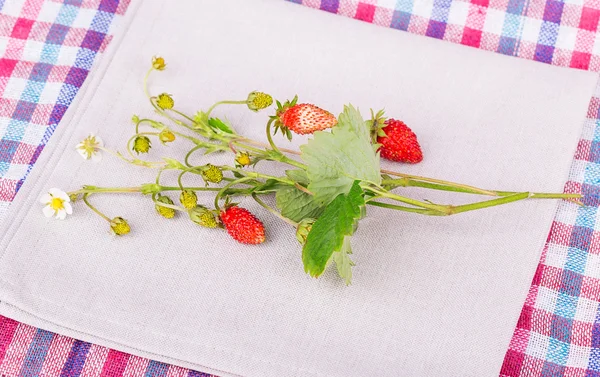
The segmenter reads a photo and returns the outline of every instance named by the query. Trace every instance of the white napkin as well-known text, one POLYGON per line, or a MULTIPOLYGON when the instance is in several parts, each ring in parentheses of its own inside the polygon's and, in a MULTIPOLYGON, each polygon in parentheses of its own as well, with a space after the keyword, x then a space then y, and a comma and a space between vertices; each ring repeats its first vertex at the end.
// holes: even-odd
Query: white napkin
MULTIPOLYGON (((81 159, 73 147, 90 132, 97 132, 109 147, 122 148, 132 131, 131 114, 153 115, 142 91, 142 78, 154 53, 167 57, 168 69, 150 77, 152 93, 172 92, 178 108, 191 113, 220 99, 242 99, 253 89, 265 90, 283 101, 297 93, 303 102, 312 102, 337 114, 350 101, 367 116, 369 107, 386 108, 388 115, 406 121, 420 137, 426 160, 417 166, 385 164, 388 168, 494 189, 562 192, 596 79, 592 73, 556 68, 373 26, 277 0, 134 1, 128 15, 130 21, 66 116, 12 206, 0 232, 0 314, 72 336, 163 361, 223 375, 266 376, 490 376, 497 375, 553 217, 557 201, 530 201, 444 218, 398 213, 371 207, 353 240, 355 266, 353 285, 347 288, 331 270, 317 281, 304 274, 294 230, 248 200, 241 202, 266 223, 268 242, 259 246, 241 246, 221 231, 200 228, 182 216, 169 222, 157 216, 149 198, 138 195, 108 195, 91 198, 109 216, 123 216, 131 222, 133 233, 121 238, 111 236, 105 222, 77 203, 74 214, 62 222, 44 218, 37 200, 51 186, 71 190, 83 184, 130 186, 153 181, 154 173, 107 156, 99 165, 81 159)), ((267 115, 238 107, 221 108, 218 113, 227 116, 242 134, 261 139, 267 115)), ((463 202, 479 198, 404 189, 405 194, 441 202, 463 202)), ((210 196, 201 196, 201 202, 210 203, 210 196)))

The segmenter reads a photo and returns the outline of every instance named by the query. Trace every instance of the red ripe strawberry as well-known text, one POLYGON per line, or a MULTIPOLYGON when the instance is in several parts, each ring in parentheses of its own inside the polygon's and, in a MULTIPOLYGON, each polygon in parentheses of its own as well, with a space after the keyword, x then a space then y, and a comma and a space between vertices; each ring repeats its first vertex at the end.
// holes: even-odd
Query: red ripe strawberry
POLYGON ((265 241, 265 237, 264 226, 261 221, 256 218, 252 213, 245 209, 237 206, 231 206, 220 212, 220 218, 228 233, 236 240, 241 243, 248 244, 259 244, 265 241))
POLYGON ((311 104, 298 104, 284 111, 279 117, 282 124, 297 134, 311 134, 317 131, 331 128, 337 124, 337 120, 335 116, 327 111, 311 104))
POLYGON ((277 102, 278 107, 276 115, 271 117, 271 122, 275 121, 275 133, 279 129, 291 139, 291 135, 289 131, 302 135, 307 134, 311 134, 317 131, 334 127, 337 123, 336 117, 331 113, 312 104, 296 104, 297 96, 292 101, 288 101, 282 105, 281 103, 277 102))
POLYGON ((393 119, 389 119, 385 121, 384 126, 380 129, 386 134, 383 136, 377 135, 377 142, 381 144, 380 151, 381 157, 393 161, 409 163, 417 163, 422 161, 423 157, 422 151, 415 134, 406 124, 401 121, 393 119))

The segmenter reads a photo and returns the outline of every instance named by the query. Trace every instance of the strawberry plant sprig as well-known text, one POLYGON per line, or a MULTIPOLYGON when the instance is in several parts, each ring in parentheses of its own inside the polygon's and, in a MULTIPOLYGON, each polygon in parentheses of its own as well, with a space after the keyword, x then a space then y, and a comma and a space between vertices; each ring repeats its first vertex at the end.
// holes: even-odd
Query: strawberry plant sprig
POLYGON ((224 230, 236 241, 246 244, 261 244, 268 238, 264 226, 257 217, 234 201, 240 197, 248 197, 296 230, 296 237, 302 246, 301 258, 306 272, 314 277, 320 276, 331 262, 335 263, 339 274, 348 285, 352 279, 351 240, 359 221, 366 215, 366 207, 371 206, 423 215, 447 216, 528 199, 566 199, 579 204, 580 194, 519 192, 489 190, 458 183, 381 169, 380 157, 403 163, 419 163, 424 157, 415 133, 402 121, 384 118, 383 112, 371 113, 371 119, 365 121, 356 107, 347 104, 338 117, 312 104, 298 103, 298 98, 283 102, 276 101, 277 108, 266 124, 266 143, 243 136, 229 123, 211 115, 214 108, 225 105, 242 105, 255 112, 268 108, 274 103, 271 95, 258 91, 251 91, 246 99, 218 101, 206 110, 190 115, 176 108, 176 102, 172 95, 163 92, 153 97, 148 87, 148 80, 152 72, 165 70, 166 64, 162 57, 154 57, 144 80, 144 92, 155 112, 162 120, 133 116, 134 132, 126 143, 126 154, 107 148, 100 137, 91 134, 75 147, 84 159, 98 161, 103 151, 137 167, 156 170, 156 180, 131 187, 102 187, 87 185, 67 193, 55 188, 49 190, 40 200, 44 205, 43 214, 61 219, 72 213, 72 203, 80 200, 104 220, 115 235, 122 236, 133 230, 122 216, 108 217, 89 201, 93 195, 120 193, 142 194, 150 198, 158 215, 166 219, 176 219, 182 214, 198 225, 207 228, 224 230), (461 205, 439 204, 402 195, 395 190, 408 186, 483 196, 489 199, 461 205), (142 155, 151 154, 154 144, 158 142, 168 146, 178 143, 179 139, 188 146, 178 158, 168 157, 152 160, 142 159, 142 155), (276 145, 274 138, 280 131, 290 141, 294 135, 313 135, 297 152, 276 145), (206 156, 216 153, 232 153, 231 164, 214 164, 208 156, 202 164, 193 164, 191 157, 201 151, 206 156), (261 161, 274 161, 290 166, 282 177, 258 171, 261 161), (170 170, 179 172, 175 182, 163 183, 163 173, 170 170), (212 203, 199 203, 199 192, 211 192, 215 195, 212 203), (202 178, 203 186, 185 184, 188 174, 202 178), (261 197, 275 195, 275 209, 267 204, 261 197))

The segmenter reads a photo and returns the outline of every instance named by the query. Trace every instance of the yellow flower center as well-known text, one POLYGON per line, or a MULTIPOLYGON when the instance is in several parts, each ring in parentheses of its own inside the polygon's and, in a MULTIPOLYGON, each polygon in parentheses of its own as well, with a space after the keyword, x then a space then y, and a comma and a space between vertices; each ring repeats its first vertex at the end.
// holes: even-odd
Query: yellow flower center
POLYGON ((163 93, 158 96, 156 104, 162 109, 170 109, 174 107, 174 102, 173 98, 169 95, 165 93, 163 93))
POLYGON ((236 161, 239 165, 243 166, 247 166, 250 165, 251 162, 249 154, 244 152, 245 153, 241 153, 237 156, 236 161))
POLYGON ((88 159, 95 153, 98 148, 99 144, 94 135, 89 137, 85 138, 82 142, 79 147, 86 154, 88 159))
POLYGON ((64 207, 63 202, 64 204, 64 200, 59 198, 53 198, 49 204, 52 209, 56 211, 63 209, 64 207))
POLYGON ((154 57, 152 60, 152 65, 154 69, 159 70, 161 71, 165 69, 166 66, 164 58, 160 57, 154 57))

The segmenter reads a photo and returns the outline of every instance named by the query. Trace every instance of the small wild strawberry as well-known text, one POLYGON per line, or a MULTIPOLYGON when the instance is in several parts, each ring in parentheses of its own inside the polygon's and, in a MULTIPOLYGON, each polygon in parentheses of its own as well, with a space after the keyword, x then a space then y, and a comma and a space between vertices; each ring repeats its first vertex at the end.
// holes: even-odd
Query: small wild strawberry
POLYGON ((164 110, 168 109, 172 109, 174 106, 174 100, 170 95, 166 93, 161 93, 163 94, 159 94, 156 101, 156 105, 160 108, 164 110))
POLYGON ((201 176, 206 182, 217 183, 221 182, 223 179, 223 174, 222 170, 218 167, 211 164, 207 164, 201 172, 201 176))
POLYGON ((201 226, 208 228, 216 228, 219 224, 216 218, 214 212, 202 206, 197 206, 190 210, 189 213, 190 219, 195 223, 201 226))
POLYGON ((149 138, 145 136, 139 136, 134 139, 133 147, 132 148, 137 154, 142 153, 148 153, 151 147, 151 142, 149 138))
MULTIPOLYGON (((174 217, 176 213, 174 209, 169 207, 163 206, 159 204, 155 204, 155 208, 158 214, 168 219, 170 219, 174 217)), ((157 198, 157 202, 169 205, 173 205, 174 203, 169 197, 165 196, 159 194, 157 198)))
POLYGON ((377 136, 377 142, 381 145, 380 152, 382 157, 393 161, 409 163, 417 163, 423 161, 423 154, 415 134, 406 124, 401 121, 392 119, 388 119, 385 123, 386 126, 381 129, 386 136, 377 136))
POLYGON ((247 100, 247 105, 249 109, 255 112, 266 108, 272 105, 273 99, 271 95, 261 92, 257 91, 253 91, 248 95, 247 100))
POLYGON ((371 109, 372 119, 372 129, 371 127, 372 142, 379 144, 379 150, 382 157, 389 160, 408 163, 416 163, 421 162, 423 158, 423 154, 416 135, 406 124, 401 121, 393 119, 385 119, 383 110, 375 113, 371 109))
POLYGON ((291 139, 291 135, 286 131, 290 130, 298 135, 311 134, 317 131, 334 127, 337 123, 336 117, 331 113, 312 104, 296 104, 297 96, 290 102, 288 101, 282 105, 278 102, 277 104, 278 108, 275 116, 271 116, 271 121, 275 121, 275 133, 279 129, 291 139))
POLYGON ((120 236, 123 235, 128 234, 130 231, 130 227, 126 220, 121 217, 116 217, 110 221, 110 226, 112 230, 115 234, 120 236))
POLYGON ((231 206, 220 212, 220 219, 230 236, 241 243, 248 244, 259 244, 265 241, 265 235, 264 226, 261 221, 256 218, 252 213, 245 209, 237 206, 231 206))
POLYGON ((192 190, 187 189, 182 191, 180 195, 180 201, 184 208, 188 209, 192 209, 196 207, 197 205, 197 197, 196 193, 192 190))

